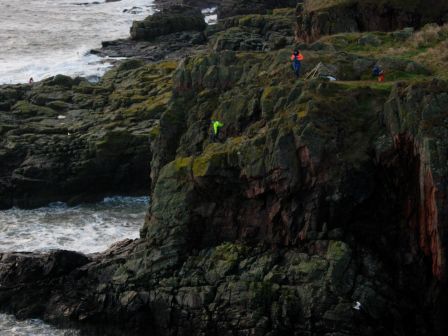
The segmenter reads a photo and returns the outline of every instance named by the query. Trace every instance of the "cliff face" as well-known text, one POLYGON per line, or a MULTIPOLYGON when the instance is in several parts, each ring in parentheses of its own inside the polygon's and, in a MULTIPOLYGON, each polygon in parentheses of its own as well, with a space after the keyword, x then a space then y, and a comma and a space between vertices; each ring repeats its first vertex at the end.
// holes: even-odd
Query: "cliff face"
MULTIPOLYGON (((209 31, 209 51, 180 60, 175 69, 166 63, 136 68, 108 75, 120 100, 137 90, 136 78, 161 93, 168 92, 166 101, 160 104, 151 127, 151 205, 139 240, 120 242, 102 254, 87 256, 61 251, 43 255, 14 253, 0 255, 0 307, 21 317, 41 317, 56 324, 88 327, 103 335, 417 335, 446 335, 447 329, 445 314, 448 305, 446 281, 446 132, 448 81, 431 76, 441 68, 420 65, 406 47, 412 42, 400 32, 339 35, 300 46, 305 57, 304 74, 320 63, 333 70, 339 80, 295 80, 288 62, 291 46, 275 48, 262 52, 247 48, 247 44, 234 43, 232 48, 216 48, 218 40, 231 37, 229 30, 237 28, 266 42, 275 30, 286 39, 283 21, 274 16, 291 12, 286 10, 270 14, 234 18, 209 31), (378 60, 386 71, 389 82, 380 84, 369 79, 372 67, 378 60), (210 141, 210 119, 224 122, 221 141, 210 141)), ((122 112, 145 111, 149 103, 123 105, 122 112)))
POLYGON ((444 218, 446 211, 446 169, 445 165, 446 145, 443 140, 446 130, 443 126, 443 114, 446 109, 447 89, 446 83, 434 81, 425 85, 416 85, 408 87, 397 87, 392 98, 386 106, 386 116, 392 133, 396 135, 394 139, 396 147, 406 152, 416 160, 415 189, 413 193, 408 195, 405 213, 410 220, 410 228, 416 231, 417 241, 421 249, 432 258, 432 273, 439 278, 446 277, 446 252, 444 244, 446 240, 446 224, 444 218), (414 127, 408 127, 411 123, 414 127))
POLYGON ((346 32, 379 31, 391 31, 411 27, 418 28, 428 23, 440 23, 448 21, 448 4, 444 1, 433 0, 429 1, 411 1, 403 0, 385 1, 363 0, 344 0, 340 1, 330 0, 305 0, 304 5, 298 7, 297 35, 298 39, 308 41, 314 41, 324 35, 329 35, 346 32))

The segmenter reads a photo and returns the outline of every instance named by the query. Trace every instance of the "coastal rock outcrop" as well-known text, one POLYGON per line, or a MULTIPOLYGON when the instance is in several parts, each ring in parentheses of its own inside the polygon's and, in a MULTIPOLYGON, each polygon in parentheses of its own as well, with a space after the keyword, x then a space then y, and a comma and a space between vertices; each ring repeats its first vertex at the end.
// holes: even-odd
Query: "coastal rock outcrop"
POLYGON ((176 63, 167 63, 158 67, 141 68, 142 63, 130 61, 110 72, 96 85, 80 79, 73 79, 60 75, 33 85, 8 85, 0 88, 1 105, 0 112, 0 208, 19 207, 35 207, 58 201, 66 201, 73 203, 96 200, 111 194, 147 195, 150 184, 148 162, 151 158, 149 139, 157 129, 158 117, 170 97, 170 74, 174 69, 176 63))
POLYGON ((40 316, 52 322, 99 328, 101 335, 152 334, 160 335, 292 334, 329 335, 343 331, 350 335, 443 335, 444 327, 446 259, 443 203, 444 183, 440 184, 436 153, 443 152, 443 144, 429 151, 415 151, 433 131, 444 132, 446 127, 433 128, 427 125, 447 114, 442 110, 446 81, 399 86, 391 90, 360 85, 314 81, 297 83, 285 75, 287 67, 280 71, 283 52, 268 53, 241 58, 234 53, 224 52, 209 58, 194 57, 179 66, 174 75, 174 91, 169 103, 162 109, 156 137, 152 143, 153 159, 153 192, 150 212, 140 240, 122 242, 104 253, 87 257, 80 266, 52 276, 23 274, 12 271, 16 261, 33 269, 53 255, 3 255, 0 264, 13 288, 4 287, 0 294, 0 302, 3 308, 22 317, 40 316), (223 120, 226 141, 212 144, 208 138, 208 122, 211 117, 223 120), (407 139, 406 133, 416 137, 411 146, 399 139, 407 139), (258 72, 256 63, 268 64, 266 73, 258 72), (433 185, 440 193, 425 189, 433 185), (428 185, 429 171, 435 177, 428 185), (353 309, 359 301, 362 309, 353 309))
MULTIPOLYGON (((410 42, 393 33, 343 34, 300 46, 305 59, 302 70, 305 75, 320 63, 332 69, 338 80, 323 78, 296 80, 289 62, 292 44, 262 52, 236 44, 235 48, 216 47, 217 40, 225 35, 225 29, 255 30, 264 39, 263 27, 286 34, 284 21, 272 17, 291 10, 280 10, 263 16, 252 15, 230 19, 211 36, 206 54, 200 52, 178 61, 147 65, 137 61, 128 61, 106 75, 98 86, 56 77, 31 90, 27 86, 4 87, 1 108, 13 115, 24 100, 27 108, 20 107, 27 123, 56 116, 56 105, 46 96, 55 90, 59 102, 82 104, 101 120, 91 130, 100 135, 138 126, 137 133, 149 138, 151 202, 139 239, 122 241, 103 253, 88 256, 58 251, 45 254, 0 253, 0 308, 22 318, 39 317, 56 324, 80 327, 102 335, 258 335, 363 336, 380 335, 409 336, 446 335, 448 301, 447 278, 447 156, 447 80, 430 76, 441 69, 437 64, 420 65, 406 48, 399 55, 393 46, 405 47, 410 42), (387 70, 387 83, 371 81, 371 67, 378 62, 387 70), (218 141, 210 138, 210 120, 219 120, 224 124, 218 141), (52 86, 45 96, 38 95, 39 88, 52 86), (60 98, 61 91, 71 97, 69 101, 60 98), (82 87, 83 99, 74 98, 82 87)), ((3 153, 12 157, 15 152, 10 139, 3 144, 3 153)), ((11 121, 0 128, 11 138, 11 121)), ((11 161, 7 177, 17 163, 11 161)))
POLYGON ((134 21, 134 22, 131 28, 131 38, 135 40, 152 40, 157 37, 183 31, 201 31, 205 30, 206 26, 203 15, 199 9, 187 6, 172 6, 167 9, 163 9, 159 12, 157 12, 142 21, 134 21))
MULTIPOLYGON (((405 218, 409 197, 421 200, 419 184, 424 183, 415 154, 392 141, 393 119, 383 125, 378 117, 382 113, 381 104, 392 105, 396 95, 364 88, 348 89, 337 85, 318 86, 312 85, 304 87, 291 86, 291 100, 314 96, 313 104, 283 120, 268 116, 260 133, 249 127, 243 135, 221 144, 208 144, 203 153, 186 158, 178 148, 179 156, 161 170, 155 187, 150 218, 140 240, 124 242, 72 270, 36 281, 36 276, 7 271, 8 282, 17 284, 12 288, 4 287, 0 296, 1 304, 23 317, 39 315, 50 321, 82 322, 84 326, 102 321, 101 335, 153 333, 159 335, 169 335, 173 333, 225 335, 229 332, 265 334, 272 332, 294 334, 329 334, 344 330, 351 335, 428 335, 441 325, 433 324, 437 319, 428 319, 427 312, 443 308, 436 299, 432 272, 418 272, 426 267, 426 246, 414 245, 424 231, 432 232, 431 241, 443 240, 443 227, 433 223, 412 231, 413 217, 405 218), (418 328, 408 323, 404 316, 420 321, 418 328), (361 312, 352 308, 356 300, 362 304, 361 312), (44 296, 50 299, 50 304, 38 305, 44 296), (397 194, 405 181, 410 189, 397 194), (371 102, 359 110, 366 98, 371 102), (113 324, 114 319, 127 330, 113 324), (331 115, 327 104, 332 104, 331 115), (399 245, 390 244, 398 239, 399 245)), ((32 269, 42 262, 36 255, 11 256, 4 255, 0 266, 8 271, 18 261, 32 269)), ((445 258, 442 245, 434 245, 428 250, 437 253, 429 257, 438 265, 438 256, 445 258)), ((424 214, 431 210, 422 202, 424 214)))
POLYGON ((280 49, 293 43, 294 39, 293 27, 295 18, 293 9, 277 9, 268 15, 252 15, 238 16, 220 20, 217 25, 208 30, 209 43, 212 47, 214 51, 226 50, 255 51, 280 49))
POLYGON ((130 38, 111 41, 103 41, 101 49, 97 49, 90 51, 94 54, 104 57, 123 57, 142 60, 149 62, 156 62, 166 59, 178 59, 195 53, 199 51, 204 51, 207 40, 206 34, 204 32, 207 26, 200 9, 188 6, 180 5, 174 5, 170 1, 169 4, 165 4, 160 11, 142 21, 134 21, 131 30, 130 38))

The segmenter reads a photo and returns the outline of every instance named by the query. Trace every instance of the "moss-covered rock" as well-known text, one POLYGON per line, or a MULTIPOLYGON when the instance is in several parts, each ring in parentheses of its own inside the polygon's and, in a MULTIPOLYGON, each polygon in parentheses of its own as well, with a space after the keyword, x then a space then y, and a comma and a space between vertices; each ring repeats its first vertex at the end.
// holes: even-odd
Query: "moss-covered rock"
POLYGON ((22 116, 26 118, 28 117, 43 116, 47 117, 51 117, 56 115, 56 112, 50 108, 42 106, 35 105, 30 103, 26 101, 18 101, 13 107, 12 105, 12 110, 13 112, 22 116))

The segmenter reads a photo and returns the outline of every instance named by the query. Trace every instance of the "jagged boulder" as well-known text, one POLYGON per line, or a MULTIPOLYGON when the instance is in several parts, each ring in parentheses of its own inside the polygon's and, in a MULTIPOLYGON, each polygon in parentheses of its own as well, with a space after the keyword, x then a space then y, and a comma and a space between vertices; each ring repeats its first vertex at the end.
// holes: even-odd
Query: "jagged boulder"
POLYGON ((199 9, 187 6, 176 5, 161 10, 141 21, 135 21, 132 26, 130 31, 132 40, 147 40, 151 41, 157 37, 183 31, 203 31, 207 27, 203 15, 199 9))
POLYGON ((210 38, 210 44, 215 51, 226 50, 240 50, 244 51, 253 50, 274 50, 282 48, 294 41, 294 31, 293 31, 295 15, 293 9, 278 9, 267 15, 249 15, 233 17, 221 20, 212 30, 213 34, 210 38))

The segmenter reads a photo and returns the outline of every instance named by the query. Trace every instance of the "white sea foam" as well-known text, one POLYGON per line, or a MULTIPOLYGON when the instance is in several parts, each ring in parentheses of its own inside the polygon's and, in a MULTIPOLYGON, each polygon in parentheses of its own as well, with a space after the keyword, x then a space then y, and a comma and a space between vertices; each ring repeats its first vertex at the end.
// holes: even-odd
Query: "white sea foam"
POLYGON ((9 336, 76 336, 80 334, 76 331, 72 330, 59 330, 42 322, 42 321, 36 319, 32 319, 23 321, 18 321, 12 316, 8 315, 0 314, 0 335, 9 336))
MULTIPOLYGON (((111 197, 97 204, 85 205, 70 207, 62 203, 56 203, 47 207, 31 210, 13 209, 0 211, 0 252, 15 251, 44 251, 56 248, 80 251, 86 253, 102 251, 115 242, 127 238, 137 238, 143 222, 148 203, 148 197, 111 197)), ((72 330, 59 330, 37 319, 18 321, 11 315, 0 314, 0 335, 17 336, 76 336, 79 332, 72 330)))
POLYGON ((203 9, 202 12, 203 15, 204 13, 206 23, 210 25, 213 25, 217 23, 218 19, 217 11, 217 7, 213 7, 211 8, 203 9))
MULTIPOLYGON (((33 210, 13 209, 0 211, 0 252, 17 251, 45 251, 51 249, 63 249, 80 251, 86 253, 98 252, 104 250, 115 242, 127 238, 138 238, 139 230, 142 225, 148 204, 148 197, 113 197, 106 199, 102 202, 95 204, 70 207, 62 203, 56 203, 49 206, 33 210)), ((13 316, 0 314, 0 335, 17 336, 74 336, 79 334, 72 330, 60 330, 48 325, 41 321, 36 319, 21 321, 17 321, 13 316)))
POLYGON ((0 211, 0 252, 15 251, 44 251, 52 249, 61 249, 74 250, 86 253, 98 252, 106 249, 114 242, 127 238, 133 239, 138 237, 140 228, 143 223, 148 201, 145 197, 138 198, 126 197, 106 198, 102 203, 91 205, 82 205, 74 207, 69 207, 62 203, 56 203, 46 207, 32 210, 14 209, 0 211))
POLYGON ((0 83, 10 83, 27 82, 30 77, 39 80, 60 73, 73 76, 81 75, 86 76, 102 75, 110 65, 108 61, 87 53, 91 49, 101 47, 101 41, 128 37, 131 24, 133 20, 140 20, 153 12, 152 5, 154 0, 123 0, 115 2, 84 0, 22 0, 18 1, 0 0, 0 83))

